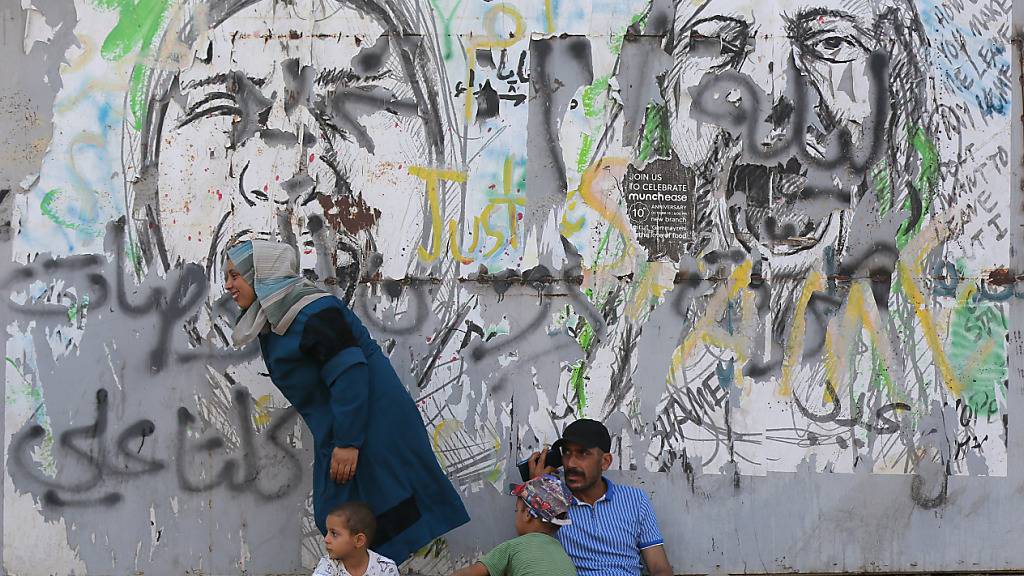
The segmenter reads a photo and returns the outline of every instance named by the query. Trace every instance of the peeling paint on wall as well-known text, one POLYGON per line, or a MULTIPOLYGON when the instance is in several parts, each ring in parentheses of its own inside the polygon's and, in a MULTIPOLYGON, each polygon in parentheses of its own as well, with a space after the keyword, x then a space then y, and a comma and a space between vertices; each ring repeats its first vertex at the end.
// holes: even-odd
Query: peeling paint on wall
POLYGON ((1 206, 12 231, 3 237, 5 304, 4 567, 11 574, 34 574, 34 557, 49 553, 88 572, 303 573, 321 552, 308 512, 309 438, 267 376, 256 348, 232 349, 228 337, 237 309, 220 287, 224 246, 239 238, 278 238, 299 248, 303 273, 348 301, 389 355, 418 404, 440 462, 463 494, 474 521, 418 555, 411 566, 425 573, 443 573, 510 535, 499 493, 521 460, 578 416, 603 419, 615 436, 613 474, 651 491, 677 571, 994 570, 1024 567, 1015 538, 1021 469, 1009 421, 1016 390, 1018 278, 1012 252, 1020 204, 1012 200, 1011 3, 1004 1, 682 1, 261 0, 25 1, 2 57, 21 66, 17 90, 1 99, 34 108, 5 123, 18 135, 4 149, 1 206))

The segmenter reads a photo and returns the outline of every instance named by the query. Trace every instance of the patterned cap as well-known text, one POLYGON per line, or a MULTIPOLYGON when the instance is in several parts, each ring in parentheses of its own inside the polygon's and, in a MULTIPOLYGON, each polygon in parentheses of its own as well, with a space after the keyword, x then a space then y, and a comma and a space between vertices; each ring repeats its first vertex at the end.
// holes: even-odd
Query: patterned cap
POLYGON ((514 486, 511 493, 523 500, 532 516, 546 522, 562 526, 572 524, 566 516, 569 508, 569 492, 563 483, 555 476, 549 474, 545 474, 527 482, 514 486))

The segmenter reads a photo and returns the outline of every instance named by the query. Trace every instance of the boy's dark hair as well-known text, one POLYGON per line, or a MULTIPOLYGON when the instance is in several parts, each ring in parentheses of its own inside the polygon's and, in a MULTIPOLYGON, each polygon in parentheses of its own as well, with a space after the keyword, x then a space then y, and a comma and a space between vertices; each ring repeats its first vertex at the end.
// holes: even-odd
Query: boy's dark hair
POLYGON ((368 546, 372 544, 376 530, 376 519, 374 514, 368 505, 360 501, 351 501, 343 504, 332 510, 328 515, 340 518, 344 521, 348 530, 354 535, 362 533, 366 535, 368 546))

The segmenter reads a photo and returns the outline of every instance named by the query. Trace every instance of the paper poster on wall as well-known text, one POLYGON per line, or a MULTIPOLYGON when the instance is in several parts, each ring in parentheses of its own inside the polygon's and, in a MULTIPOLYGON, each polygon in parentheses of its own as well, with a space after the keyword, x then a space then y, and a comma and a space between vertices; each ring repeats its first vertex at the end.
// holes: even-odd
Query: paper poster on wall
POLYGON ((683 166, 674 155, 668 159, 658 159, 647 163, 642 170, 632 165, 628 166, 623 186, 629 217, 640 245, 647 249, 649 261, 666 260, 678 261, 687 244, 693 241, 695 203, 693 193, 695 182, 695 173, 691 168, 683 166))

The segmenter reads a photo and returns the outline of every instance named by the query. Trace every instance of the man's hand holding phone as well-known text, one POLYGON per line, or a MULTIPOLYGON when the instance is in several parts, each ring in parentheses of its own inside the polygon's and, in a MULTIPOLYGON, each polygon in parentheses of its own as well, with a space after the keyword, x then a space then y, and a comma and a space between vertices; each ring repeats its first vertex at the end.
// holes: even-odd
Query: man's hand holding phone
POLYGON ((528 469, 529 479, 536 478, 544 474, 550 474, 555 472, 561 465, 561 455, 560 450, 556 450, 552 451, 548 448, 544 448, 541 452, 534 452, 528 460, 528 469))

